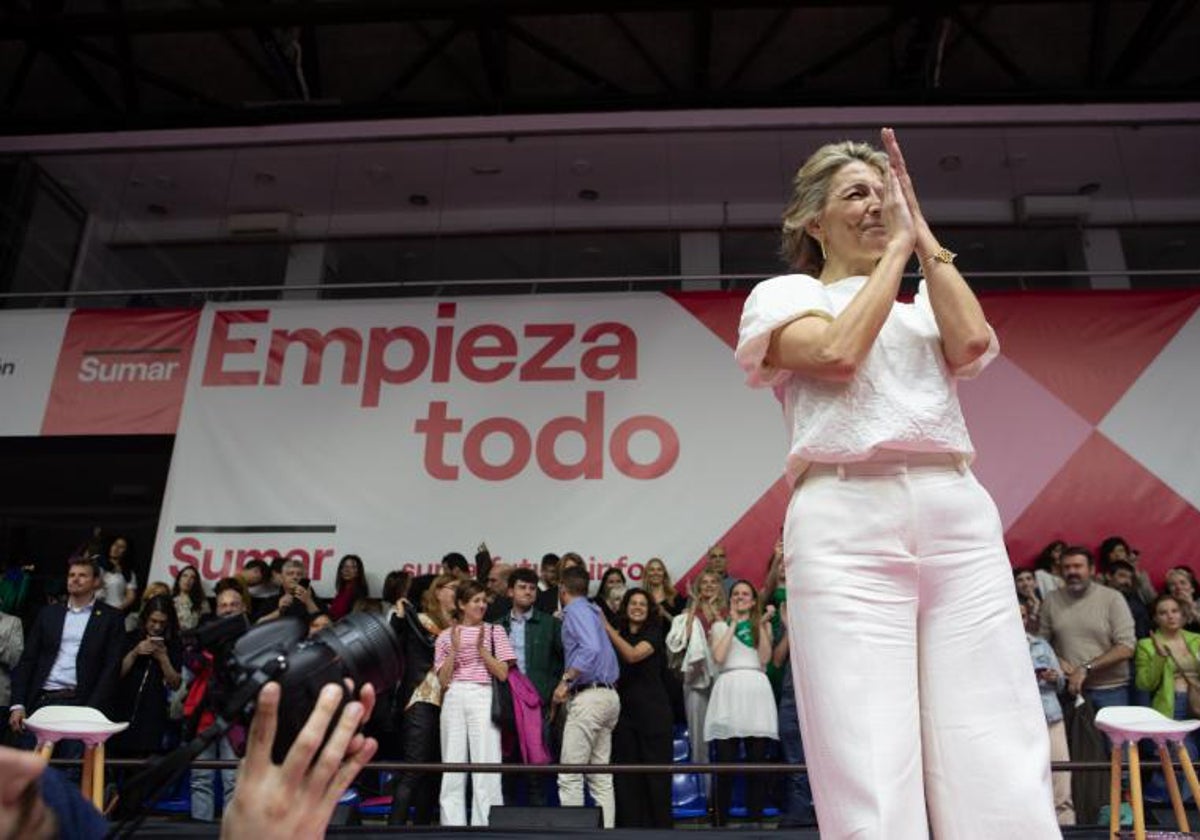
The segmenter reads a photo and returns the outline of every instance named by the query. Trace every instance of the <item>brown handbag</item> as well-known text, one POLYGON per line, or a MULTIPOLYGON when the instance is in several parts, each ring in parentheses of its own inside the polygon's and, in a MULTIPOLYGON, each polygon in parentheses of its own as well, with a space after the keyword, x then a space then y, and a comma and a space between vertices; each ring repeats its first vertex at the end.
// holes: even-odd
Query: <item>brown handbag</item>
POLYGON ((1189 714, 1194 718, 1200 719, 1200 682, 1191 677, 1184 669, 1171 648, 1166 647, 1168 654, 1174 662, 1179 675, 1183 676, 1187 684, 1187 705, 1189 714))

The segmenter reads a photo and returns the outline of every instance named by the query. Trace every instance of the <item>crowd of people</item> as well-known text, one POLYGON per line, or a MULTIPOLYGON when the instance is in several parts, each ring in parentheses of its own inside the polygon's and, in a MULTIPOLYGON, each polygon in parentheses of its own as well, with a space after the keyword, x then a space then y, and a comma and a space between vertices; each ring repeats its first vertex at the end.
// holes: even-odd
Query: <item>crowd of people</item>
MULTIPOLYGON (((210 596, 195 568, 185 566, 171 583, 138 585, 126 538, 116 536, 100 552, 82 552, 70 559, 64 600, 42 606, 26 632, 9 612, 0 612, 0 687, 15 744, 33 746, 23 720, 41 705, 91 705, 131 725, 110 741, 110 755, 158 755, 210 725, 227 690, 222 652, 195 643, 194 631, 220 618, 244 614, 247 626, 295 615, 315 633, 353 611, 375 611, 392 624, 405 661, 399 683, 383 692, 366 729, 379 740, 381 758, 412 763, 510 764, 500 773, 435 773, 403 772, 390 779, 392 825, 487 825, 491 808, 507 803, 580 805, 587 790, 608 827, 669 827, 673 824, 670 775, 590 773, 553 776, 520 772, 520 764, 670 764, 679 732, 686 732, 691 763, 781 760, 789 765, 804 763, 789 653, 788 604, 781 542, 757 581, 734 579, 724 547, 715 544, 686 591, 674 583, 662 559, 650 559, 637 586, 614 567, 593 582, 580 554, 545 555, 538 569, 495 562, 481 545, 473 567, 461 553, 446 554, 437 576, 390 572, 375 597, 359 556, 341 558, 332 595, 320 598, 297 560, 249 561, 238 576, 218 581, 210 596)), ((1188 686, 1200 687, 1200 613, 1194 603, 1197 581, 1186 565, 1171 570, 1160 595, 1125 540, 1112 538, 1096 553, 1056 541, 1029 567, 1014 568, 1015 589, 1056 760, 1069 760, 1069 727, 1091 725, 1085 710, 1143 702, 1174 718, 1189 717, 1188 686)), ((191 772, 192 816, 207 821, 232 808, 239 775, 232 769, 191 772)), ((778 798, 783 826, 815 825, 811 793, 804 773, 783 774, 778 798)), ((721 826, 729 819, 733 776, 718 773, 709 788, 710 821, 721 826)), ((1081 808, 1069 772, 1054 777, 1059 822, 1073 825, 1081 808)), ((236 726, 200 757, 232 760, 243 756, 248 732, 236 726)), ((758 780, 746 785, 747 819, 762 820, 769 786, 758 780)), ((0 606, 19 613, 21 604, 8 600, 0 606)))
MULTIPOLYGON (((1108 706, 1145 705, 1168 717, 1179 720, 1200 717, 1200 707, 1189 703, 1189 688, 1200 693, 1200 621, 1195 602, 1198 589, 1194 572, 1184 564, 1166 572, 1164 591, 1158 592, 1137 553, 1121 536, 1106 539, 1095 552, 1086 547, 1055 541, 1047 546, 1032 565, 1013 570, 1018 603, 1029 641, 1033 670, 1041 693, 1054 761, 1107 759, 1107 740, 1093 728, 1094 713, 1108 706)), ((1105 793, 1102 779, 1072 778, 1070 773, 1059 772, 1053 778, 1056 811, 1061 825, 1093 822, 1105 793)), ((1191 757, 1200 756, 1200 743, 1194 733, 1185 740, 1191 757)))

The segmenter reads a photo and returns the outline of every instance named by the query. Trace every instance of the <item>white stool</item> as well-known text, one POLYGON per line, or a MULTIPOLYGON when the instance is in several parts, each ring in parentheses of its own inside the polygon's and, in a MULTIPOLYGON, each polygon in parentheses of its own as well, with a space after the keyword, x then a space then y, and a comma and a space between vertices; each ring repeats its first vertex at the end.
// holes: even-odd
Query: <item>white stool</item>
POLYGON ((49 759, 58 740, 80 740, 85 744, 81 788, 84 797, 90 800, 97 809, 102 811, 104 804, 104 743, 110 736, 128 728, 128 722, 113 722, 98 710, 90 707, 59 705, 42 706, 25 720, 25 725, 38 737, 37 753, 49 759))
POLYGON ((1167 744, 1174 744, 1195 802, 1200 809, 1200 783, 1184 742, 1185 736, 1200 727, 1199 720, 1175 721, 1150 708, 1137 706, 1115 706, 1101 709, 1095 716, 1096 727, 1107 734, 1112 743, 1110 791, 1110 830, 1113 837, 1119 834, 1121 785, 1121 746, 1128 744, 1130 788, 1134 818, 1135 840, 1144 840, 1146 834, 1137 740, 1148 737, 1155 742, 1179 831, 1190 832, 1189 826, 1167 744))

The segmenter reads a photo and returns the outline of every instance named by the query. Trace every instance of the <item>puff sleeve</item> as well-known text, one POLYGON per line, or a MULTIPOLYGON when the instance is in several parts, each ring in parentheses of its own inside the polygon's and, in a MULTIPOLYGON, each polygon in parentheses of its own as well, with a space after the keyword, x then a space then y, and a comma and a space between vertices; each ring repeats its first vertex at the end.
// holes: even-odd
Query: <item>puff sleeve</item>
POLYGON ((807 275, 794 274, 775 277, 760 283, 752 290, 744 305, 739 327, 739 338, 734 357, 746 374, 746 383, 751 387, 773 387, 779 385, 790 375, 789 371, 770 366, 765 360, 772 334, 782 326, 807 316, 817 316, 832 322, 834 315, 831 302, 821 281, 807 275))

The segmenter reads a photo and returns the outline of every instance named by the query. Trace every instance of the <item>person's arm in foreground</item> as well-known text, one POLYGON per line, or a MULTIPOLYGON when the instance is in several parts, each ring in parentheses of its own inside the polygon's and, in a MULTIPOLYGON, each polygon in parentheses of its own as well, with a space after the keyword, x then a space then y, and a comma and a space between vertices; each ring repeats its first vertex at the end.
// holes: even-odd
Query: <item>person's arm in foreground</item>
POLYGON ((336 712, 343 693, 336 685, 326 685, 305 725, 288 752, 282 765, 272 763, 271 752, 276 732, 280 692, 279 684, 269 682, 259 693, 257 709, 250 728, 246 753, 238 772, 238 792, 222 820, 221 836, 227 838, 291 838, 322 838, 340 797, 375 754, 379 743, 358 733, 359 726, 370 717, 375 701, 374 688, 368 684, 363 687, 359 700, 348 703, 341 713, 324 748, 320 743, 336 712))

